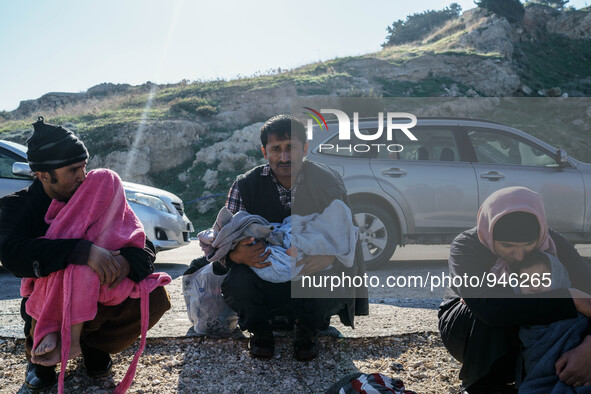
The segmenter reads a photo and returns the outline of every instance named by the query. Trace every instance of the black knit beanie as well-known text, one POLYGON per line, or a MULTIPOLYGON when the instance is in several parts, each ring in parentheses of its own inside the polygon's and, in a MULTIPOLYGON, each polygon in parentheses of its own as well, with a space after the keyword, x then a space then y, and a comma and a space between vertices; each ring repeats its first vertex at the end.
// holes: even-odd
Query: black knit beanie
POLYGON ((34 131, 30 138, 27 141, 27 158, 32 171, 47 171, 63 167, 78 162, 88 159, 88 152, 82 141, 69 130, 61 126, 46 124, 43 117, 39 116, 37 122, 33 123, 34 131))
POLYGON ((493 231, 493 239, 497 241, 514 242, 532 242, 538 240, 540 230, 540 226, 537 217, 533 214, 526 212, 519 211, 509 213, 503 216, 495 223, 493 231))

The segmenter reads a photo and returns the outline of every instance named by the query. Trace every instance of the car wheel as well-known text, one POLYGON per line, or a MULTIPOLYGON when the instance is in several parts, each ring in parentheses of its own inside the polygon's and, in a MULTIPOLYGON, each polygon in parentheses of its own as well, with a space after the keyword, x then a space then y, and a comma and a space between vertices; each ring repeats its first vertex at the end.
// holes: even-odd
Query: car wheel
POLYGON ((396 248, 398 240, 398 234, 397 225, 394 221, 394 218, 384 209, 377 205, 366 203, 354 203, 352 209, 355 220, 359 228, 359 233, 362 255, 366 265, 366 269, 371 270, 377 269, 391 258, 396 248))

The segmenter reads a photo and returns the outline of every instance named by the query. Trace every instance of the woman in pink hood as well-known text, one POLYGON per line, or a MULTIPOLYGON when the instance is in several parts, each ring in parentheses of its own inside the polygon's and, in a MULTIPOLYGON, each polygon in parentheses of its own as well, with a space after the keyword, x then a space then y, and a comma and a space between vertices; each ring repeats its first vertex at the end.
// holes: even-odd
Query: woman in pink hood
MULTIPOLYGON (((451 244, 449 262, 450 275, 454 277, 473 278, 472 282, 448 288, 439 310, 439 329, 445 346, 452 355, 463 364, 460 373, 463 388, 469 393, 492 392, 515 392, 514 386, 517 355, 519 347, 518 330, 520 325, 549 324, 557 321, 576 317, 578 312, 590 318, 591 311, 591 266, 583 260, 571 243, 558 233, 547 227, 543 201, 539 194, 524 187, 509 187, 495 192, 484 201, 478 213, 477 226, 458 235, 451 244), (511 266, 524 260, 526 255, 535 250, 546 252, 558 257, 567 270, 572 282, 572 287, 568 289, 557 289, 531 295, 516 294, 507 282, 513 272, 511 266)), ((561 380, 571 386, 591 385, 591 329, 579 346, 563 354, 556 363, 556 373, 561 380)))

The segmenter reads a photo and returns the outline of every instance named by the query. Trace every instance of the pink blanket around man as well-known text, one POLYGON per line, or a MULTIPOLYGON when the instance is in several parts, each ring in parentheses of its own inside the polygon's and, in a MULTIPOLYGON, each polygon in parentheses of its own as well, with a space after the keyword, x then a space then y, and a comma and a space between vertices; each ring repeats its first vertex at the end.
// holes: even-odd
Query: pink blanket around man
MULTIPOLYGON (((49 333, 61 331, 61 359, 67 361, 70 349, 70 331, 72 325, 91 320, 97 315, 97 302, 106 305, 119 305, 128 298, 141 298, 142 333, 140 347, 123 381, 118 386, 115 392, 125 392, 131 385, 139 357, 144 349, 149 316, 148 303, 149 293, 157 287, 171 283, 171 277, 163 273, 154 273, 137 284, 126 277, 115 289, 108 289, 107 285, 101 286, 98 275, 87 266, 77 265, 69 265, 68 267, 41 278, 24 278, 21 283, 21 296, 29 298, 26 304, 26 312, 37 320, 34 335, 33 350, 37 347, 41 339, 49 333)), ((70 200, 66 203, 53 200, 44 219, 50 226, 44 238, 51 239, 68 239, 77 238, 89 240, 96 245, 112 251, 127 247, 143 248, 145 244, 145 235, 141 223, 131 209, 126 200, 121 180, 115 172, 105 169, 89 171, 86 179, 70 200)), ((62 362, 59 383, 59 393, 63 392, 63 383, 66 362, 62 362)))

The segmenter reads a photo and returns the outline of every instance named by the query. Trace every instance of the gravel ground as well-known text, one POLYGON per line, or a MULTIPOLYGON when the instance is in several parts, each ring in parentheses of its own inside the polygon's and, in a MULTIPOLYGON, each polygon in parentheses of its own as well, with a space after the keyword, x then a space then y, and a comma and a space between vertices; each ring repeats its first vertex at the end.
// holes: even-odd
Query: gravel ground
MULTIPOLYGON (((283 337, 277 338, 275 358, 268 362, 251 359, 247 350, 247 339, 221 339, 197 337, 148 339, 148 345, 140 359, 135 379, 129 393, 188 393, 199 392, 232 393, 274 392, 278 393, 295 392, 323 392, 335 382, 344 376, 355 372, 372 373, 377 372, 403 380, 407 389, 422 393, 456 393, 459 386, 458 376, 459 365, 448 353, 443 346, 438 333, 424 332, 396 336, 373 338, 346 338, 320 337, 320 356, 311 362, 303 363, 295 361, 292 354, 291 339, 283 337)), ((113 357, 114 365, 111 376, 100 379, 92 379, 87 376, 79 358, 69 362, 65 382, 65 393, 109 393, 123 377, 139 342, 135 346, 113 357)), ((23 383, 26 364, 24 360, 24 343, 22 339, 0 338, 0 393, 28 393, 23 383)))

